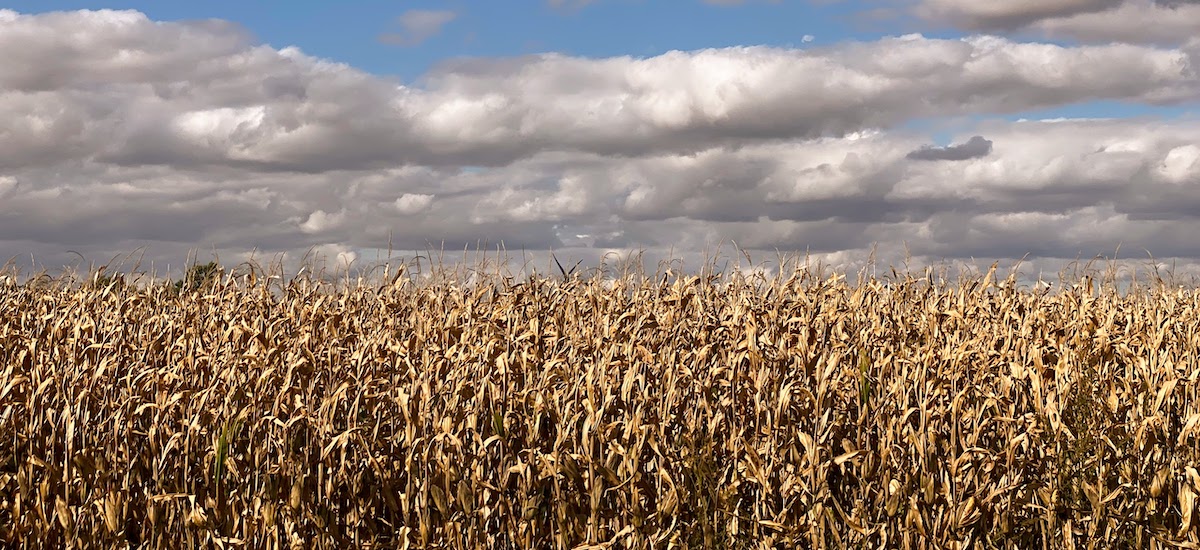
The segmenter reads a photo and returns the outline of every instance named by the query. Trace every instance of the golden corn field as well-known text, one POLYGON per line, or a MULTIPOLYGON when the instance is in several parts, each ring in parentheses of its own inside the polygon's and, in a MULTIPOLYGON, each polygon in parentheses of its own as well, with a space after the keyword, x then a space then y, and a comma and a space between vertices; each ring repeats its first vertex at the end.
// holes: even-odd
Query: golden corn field
POLYGON ((161 286, 0 283, 0 547, 72 548, 1200 548, 1200 293, 1162 287, 1125 295, 1090 283, 1054 293, 1029 291, 993 276, 952 285, 909 276, 890 285, 796 272, 787 277, 701 276, 500 279, 471 285, 390 275, 381 284, 336 287, 298 278, 271 290, 266 277, 232 276, 196 291, 175 293, 161 286))

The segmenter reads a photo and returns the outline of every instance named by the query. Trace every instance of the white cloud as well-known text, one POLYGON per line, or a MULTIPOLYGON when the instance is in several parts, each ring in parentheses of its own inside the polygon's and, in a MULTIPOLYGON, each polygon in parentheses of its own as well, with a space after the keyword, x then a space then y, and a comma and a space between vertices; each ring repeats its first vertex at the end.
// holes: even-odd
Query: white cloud
POLYGON ((396 19, 402 30, 400 33, 384 33, 378 38, 384 43, 408 46, 418 45, 441 32, 444 26, 456 19, 458 15, 456 12, 448 10, 425 10, 413 9, 405 12, 396 19))
POLYGON ((397 211, 403 214, 415 214, 425 210, 431 205, 434 198, 433 194, 422 194, 406 193, 396 200, 394 204, 397 211))
POLYGON ((1188 69, 1189 55, 1183 51, 1129 46, 1062 47, 1045 44, 1022 44, 996 38, 941 40, 912 37, 812 51, 742 48, 669 53, 645 60, 623 58, 588 60, 552 55, 494 62, 485 61, 456 64, 430 76, 429 94, 413 94, 412 109, 427 114, 417 121, 419 131, 436 151, 458 156, 481 155, 478 164, 488 164, 546 146, 608 154, 634 155, 653 149, 691 150, 749 139, 813 137, 856 131, 868 127, 893 125, 911 117, 1011 111, 1060 105, 1086 99, 1117 98, 1155 102, 1181 101, 1196 96, 1198 77, 1188 69), (1095 58, 1109 59, 1106 70, 1097 70, 1095 58))
POLYGON ((222 24, 155 23, 131 11, 20 16, 0 29, 0 49, 21 54, 0 67, 0 116, 9 131, 0 135, 0 162, 9 167, 95 157, 119 165, 222 166, 289 171, 379 168, 403 164, 495 166, 552 150, 635 156, 662 151, 684 152, 757 140, 812 138, 898 125, 913 117, 1015 111, 1103 98, 1166 104, 1195 99, 1200 92, 1192 51, 1127 45, 1073 47, 1019 43, 997 38, 941 40, 912 36, 826 48, 797 50, 751 47, 669 53, 651 58, 582 59, 557 55, 455 61, 426 76, 421 87, 397 85, 342 65, 308 57, 294 49, 277 50, 247 43, 241 33, 222 24), (88 36, 87 63, 78 62, 68 37, 88 36))
POLYGON ((315 264, 318 269, 323 268, 334 270, 341 268, 354 263, 358 259, 359 254, 350 248, 340 244, 334 243, 327 243, 312 247, 310 252, 315 264))
POLYGON ((0 176, 0 199, 5 199, 15 194, 19 184, 18 180, 14 177, 10 176, 0 176))
POLYGON ((875 243, 932 257, 1066 257, 1112 249, 1120 239, 1164 257, 1200 257, 1191 235, 1200 230, 1199 121, 1093 120, 987 122, 963 129, 936 163, 909 158, 914 151, 930 150, 930 138, 899 129, 914 117, 984 115, 1066 105, 1097 98, 1170 105, 1198 98, 1196 49, 1121 45, 1067 47, 986 37, 942 41, 917 35, 809 49, 736 48, 670 53, 650 58, 587 59, 556 55, 459 61, 442 67, 414 85, 402 85, 332 62, 252 43, 237 27, 222 23, 156 23, 135 12, 83 12, 30 16, 0 13, 0 50, 10 53, 0 72, 0 258, 36 253, 46 262, 71 261, 67 249, 107 258, 149 244, 160 264, 191 247, 236 256, 256 247, 264 256, 321 246, 344 259, 393 243, 400 250, 504 243, 511 250, 592 246, 588 253, 634 248, 701 254, 703 246, 730 239, 754 249, 810 250, 844 263, 875 243))
POLYGON ((1160 173, 1166 181, 1179 184, 1195 184, 1200 178, 1200 147, 1195 144, 1187 144, 1172 148, 1166 155, 1158 168, 1160 173))
POLYGON ((346 212, 343 210, 333 213, 318 210, 311 213, 307 219, 298 227, 306 233, 313 234, 322 233, 341 226, 346 217, 346 212))

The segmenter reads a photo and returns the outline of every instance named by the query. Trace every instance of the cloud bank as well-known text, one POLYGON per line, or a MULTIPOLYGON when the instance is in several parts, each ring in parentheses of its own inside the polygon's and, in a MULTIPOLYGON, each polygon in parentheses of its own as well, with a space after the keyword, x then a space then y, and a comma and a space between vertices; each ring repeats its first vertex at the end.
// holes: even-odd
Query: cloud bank
POLYGON ((996 115, 1104 99, 1155 105, 1180 105, 1200 97, 1197 47, 1126 44, 1064 46, 987 37, 946 40, 915 35, 801 50, 749 47, 596 59, 551 55, 450 61, 413 83, 388 80, 290 48, 276 49, 256 43, 241 28, 226 22, 158 23, 137 12, 103 11, 25 15, 0 10, 0 50, 11 53, 0 67, 0 257, 27 256, 33 250, 46 263, 70 261, 72 249, 96 259, 150 245, 152 260, 179 262, 182 249, 219 250, 226 259, 319 249, 345 260, 375 249, 473 248, 484 242, 534 250, 564 250, 592 261, 613 250, 636 248, 700 255, 705 248, 727 240, 754 250, 805 250, 844 264, 862 260, 872 244, 929 258, 1066 258, 1112 251, 1116 243, 1163 257, 1200 258, 1200 247, 1191 236, 1200 231, 1200 120, 1002 121, 996 115), (945 148, 929 148, 930 137, 904 128, 915 117, 983 116, 945 148))
POLYGON ((1090 43, 1120 42, 1138 44, 1179 45, 1193 40, 1200 35, 1200 2, 1189 0, 1031 0, 984 2, 973 0, 922 0, 914 5, 914 13, 925 20, 948 23, 968 31, 987 32, 1026 32, 1054 39, 1070 39, 1090 43))

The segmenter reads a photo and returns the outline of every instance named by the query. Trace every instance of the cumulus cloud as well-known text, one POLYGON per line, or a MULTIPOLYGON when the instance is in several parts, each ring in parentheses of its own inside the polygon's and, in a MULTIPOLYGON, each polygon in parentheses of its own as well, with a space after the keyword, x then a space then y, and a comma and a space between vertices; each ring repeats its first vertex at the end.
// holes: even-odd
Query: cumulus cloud
MULTIPOLYGON (((20 173, 23 184, 0 207, 0 234, 21 243, 37 242, 39 250, 127 251, 149 243, 169 252, 183 244, 227 251, 295 251, 333 243, 360 256, 391 243, 398 249, 459 248, 504 243, 508 249, 570 249, 576 254, 600 253, 600 248, 674 249, 693 258, 724 240, 752 249, 795 250, 841 256, 879 244, 883 250, 904 250, 929 258, 1019 258, 1027 253, 1049 259, 1109 252, 1120 242, 1129 251, 1151 250, 1157 257, 1199 257, 1192 235, 1199 229, 1200 125, 1194 121, 1151 124, 1124 121, 992 122, 973 129, 994 143, 992 155, 953 162, 925 162, 909 158, 926 137, 893 132, 711 149, 697 154, 663 154, 624 159, 584 153, 544 153, 501 167, 465 172, 427 167, 301 175, 214 172, 182 177, 162 168, 94 167, 64 181, 51 167, 20 173)), ((0 252, 16 253, 15 244, 3 243, 0 252)))
POLYGON ((0 199, 3 199, 14 194, 15 193, 19 183, 17 179, 11 176, 0 176, 0 199))
POLYGON ((333 213, 317 210, 309 215, 306 221, 305 221, 298 226, 303 232, 311 234, 323 233, 328 231, 341 225, 346 217, 346 212, 343 210, 333 213))
POLYGON ((912 117, 995 114, 1106 98, 1163 105, 1196 99, 1200 86, 1194 49, 1124 45, 1066 47, 985 37, 949 41, 911 36, 804 50, 749 47, 668 53, 657 57, 588 59, 556 55, 453 61, 410 84, 388 80, 290 48, 276 49, 255 43, 241 30, 226 23, 157 23, 136 12, 103 11, 26 15, 0 11, 0 49, 9 53, 0 75, 0 258, 37 253, 46 262, 69 261, 73 249, 95 258, 150 246, 160 264, 191 248, 221 251, 224 257, 314 249, 358 261, 378 249, 460 248, 503 242, 509 250, 572 250, 596 260, 608 250, 638 248, 694 254, 725 239, 753 249, 807 250, 844 263, 872 245, 934 257, 1069 257, 1111 250, 1118 240, 1161 256, 1200 257, 1192 236, 1200 227, 1200 121, 984 121, 941 149, 921 149, 931 137, 900 129, 912 117))
POLYGON ((385 43, 406 46, 414 46, 422 43, 441 32, 444 26, 457 18, 457 13, 449 10, 424 10, 414 9, 405 12, 396 19, 402 30, 400 33, 384 33, 379 36, 379 40, 385 43))
POLYGON ((1187 0, 1030 0, 995 2, 980 2, 973 0, 922 0, 914 6, 915 13, 927 20, 952 24, 966 30, 992 32, 1025 32, 1058 39, 1067 38, 1092 43, 1123 42, 1127 43, 1171 45, 1184 43, 1200 34, 1200 3, 1187 0))
POLYGON ((0 31, 0 47, 19 56, 0 67, 0 114, 8 131, 0 135, 0 167, 92 158, 123 166, 223 167, 298 172, 379 168, 404 164, 498 166, 548 150, 635 156, 651 151, 687 152, 757 140, 816 138, 896 126, 913 117, 1046 108, 1092 99, 1117 99, 1166 104, 1196 99, 1200 85, 1189 50, 1124 45, 1071 47, 1021 43, 989 37, 943 40, 912 36, 826 48, 798 50, 755 47, 667 53, 653 58, 585 59, 552 54, 506 59, 473 59, 447 63, 412 86, 393 82, 289 49, 277 50, 248 42, 243 34, 220 24, 156 23, 135 12, 83 12, 33 16, 11 15, 0 31), (1096 58, 1106 59, 1104 70, 1097 70, 1096 58))
POLYGON ((422 211, 428 208, 433 201, 434 195, 430 194, 423 194, 405 193, 395 201, 395 207, 398 212, 405 214, 414 214, 422 211))
POLYGON ((909 153, 906 157, 913 160, 922 160, 937 161, 942 160, 957 161, 986 156, 991 152, 993 143, 981 136, 974 136, 964 143, 944 147, 924 146, 909 153))
POLYGON ((670 53, 647 59, 588 60, 551 55, 502 61, 472 61, 447 65, 429 77, 431 95, 440 101, 424 121, 424 134, 466 154, 481 138, 494 142, 493 153, 526 154, 534 144, 606 154, 635 155, 642 151, 665 148, 686 151, 748 139, 809 138, 850 133, 869 127, 889 127, 912 117, 984 112, 1005 112, 1066 104, 1086 99, 1119 97, 1158 103, 1181 101, 1196 95, 1197 77, 1188 66, 1190 56, 1182 51, 1125 46, 1097 46, 1069 48, 1045 44, 1020 44, 997 38, 938 40, 912 36, 826 49, 798 50, 743 48, 670 53), (1093 58, 1107 58, 1123 69, 1096 71, 1093 58), (467 128, 486 128, 486 139, 467 128))
POLYGON ((1162 162, 1157 168, 1158 173, 1168 182, 1179 184, 1194 184, 1196 175, 1200 170, 1200 146, 1193 144, 1187 144, 1172 148, 1165 156, 1162 162))
POLYGON ((995 31, 999 30, 1010 31, 1044 19, 1103 11, 1119 5, 1122 0, 1018 0, 996 1, 962 0, 921 0, 916 9, 918 14, 929 19, 946 20, 971 30, 995 31))
POLYGON ((1050 38, 1070 38, 1087 42, 1106 42, 1117 41, 1131 43, 1181 44, 1200 35, 1200 3, 1193 2, 1156 0, 1127 0, 1115 9, 1040 20, 1030 25, 1030 29, 1050 38))

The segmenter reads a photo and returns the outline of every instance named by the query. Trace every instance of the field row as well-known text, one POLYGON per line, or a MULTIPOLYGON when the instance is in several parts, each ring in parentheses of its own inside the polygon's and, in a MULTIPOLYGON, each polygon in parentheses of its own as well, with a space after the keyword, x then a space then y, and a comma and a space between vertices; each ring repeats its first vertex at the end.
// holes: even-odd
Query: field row
POLYGON ((1054 295, 1031 294, 988 279, 942 288, 911 279, 888 288, 875 280, 862 285, 798 276, 765 282, 677 277, 669 283, 532 280, 462 287, 450 284, 396 284, 332 291, 298 280, 279 293, 227 281, 175 294, 163 288, 0 286, 0 542, 8 546, 109 546, 129 541, 148 547, 397 547, 496 548, 663 547, 944 548, 1197 547, 1200 476, 1200 295, 1179 290, 1120 296, 1107 289, 1076 288, 1054 295))

